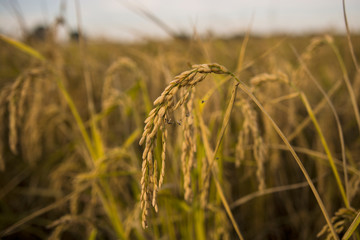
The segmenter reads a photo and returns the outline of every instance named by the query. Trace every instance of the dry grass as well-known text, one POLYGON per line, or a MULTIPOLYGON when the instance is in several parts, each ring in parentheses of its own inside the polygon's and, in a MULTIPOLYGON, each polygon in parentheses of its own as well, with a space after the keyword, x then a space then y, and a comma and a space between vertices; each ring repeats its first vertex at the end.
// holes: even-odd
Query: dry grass
POLYGON ((36 43, 30 48, 1 44, 0 71, 0 139, 0 213, 0 236, 5 239, 18 238, 39 239, 160 239, 312 239, 319 233, 320 238, 333 238, 352 235, 352 239, 359 239, 359 231, 348 227, 358 224, 360 168, 359 157, 360 142, 356 110, 359 99, 359 74, 354 63, 360 51, 359 36, 353 34, 351 50, 346 36, 330 36, 261 39, 248 36, 238 39, 215 39, 124 44, 89 42, 80 48, 76 43, 59 44, 53 39, 45 46, 36 43), (27 54, 11 55, 20 48, 27 54), (221 64, 190 64, 216 61, 221 64), (83 63, 84 50, 87 58, 83 63))

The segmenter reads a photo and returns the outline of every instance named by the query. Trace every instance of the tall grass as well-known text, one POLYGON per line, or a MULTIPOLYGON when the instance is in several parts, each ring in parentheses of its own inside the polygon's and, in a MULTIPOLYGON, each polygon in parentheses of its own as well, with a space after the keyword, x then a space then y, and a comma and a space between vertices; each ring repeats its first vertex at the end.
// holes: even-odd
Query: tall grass
MULTIPOLYGON (((317 236, 330 239, 359 239, 359 196, 360 172, 359 168, 358 93, 354 86, 358 86, 357 69, 353 67, 360 47, 355 44, 347 51, 347 36, 319 37, 275 37, 267 39, 252 38, 248 35, 241 39, 173 40, 132 44, 122 44, 91 42, 43 45, 35 43, 27 44, 2 35, 0 63, 7 68, 0 68, 0 118, 3 123, 0 129, 1 204, 0 235, 4 238, 31 238, 146 239, 311 239, 317 236), (216 61, 221 64, 193 64, 216 61)), ((360 37, 352 34, 353 40, 360 37)))

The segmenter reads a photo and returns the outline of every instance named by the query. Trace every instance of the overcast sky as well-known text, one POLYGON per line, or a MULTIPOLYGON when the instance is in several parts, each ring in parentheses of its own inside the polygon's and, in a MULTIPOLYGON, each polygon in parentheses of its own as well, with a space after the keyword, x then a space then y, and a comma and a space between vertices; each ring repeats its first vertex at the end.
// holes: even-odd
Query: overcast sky
MULTIPOLYGON (((334 31, 343 32, 345 28, 343 18, 341 0, 216 0, 79 0, 80 6, 82 27, 89 36, 101 36, 114 39, 136 39, 144 36, 163 37, 167 34, 157 25, 142 15, 130 9, 125 3, 130 3, 139 9, 143 9, 159 18, 175 31, 191 34, 195 31, 203 34, 210 31, 219 35, 223 34, 240 33, 246 30, 250 25, 253 33, 269 34, 275 32, 294 33, 334 31)), ((53 22, 55 18, 59 13, 62 0, 0 0, 0 32, 14 36, 19 36, 21 32, 19 22, 16 17, 16 12, 20 13, 27 29, 31 29, 34 25, 53 22)), ((360 0, 346 0, 346 8, 351 31, 360 32, 360 0)), ((66 5, 65 14, 65 19, 67 23, 67 29, 76 28, 76 0, 65 0, 66 5)))

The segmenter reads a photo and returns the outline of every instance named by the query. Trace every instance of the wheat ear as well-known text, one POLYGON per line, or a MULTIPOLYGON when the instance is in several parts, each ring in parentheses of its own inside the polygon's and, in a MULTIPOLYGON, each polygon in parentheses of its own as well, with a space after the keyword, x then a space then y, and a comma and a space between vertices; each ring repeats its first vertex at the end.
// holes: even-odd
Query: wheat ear
MULTIPOLYGON (((158 190, 163 182, 164 174, 164 168, 162 167, 159 181, 157 181, 157 173, 154 177, 154 164, 153 153, 158 131, 165 128, 163 127, 166 123, 166 116, 181 106, 189 102, 191 89, 205 78, 209 73, 222 74, 227 74, 229 73, 227 69, 219 64, 214 63, 210 64, 193 65, 191 70, 183 72, 174 78, 161 94, 154 102, 155 107, 150 112, 147 119, 144 121, 145 125, 143 133, 139 143, 142 146, 145 142, 145 147, 142 156, 141 196, 140 197, 142 213, 142 224, 143 228, 147 228, 147 223, 146 219, 148 215, 150 203, 150 199, 152 199, 152 204, 157 211, 156 198, 156 194, 158 190), (176 102, 174 97, 181 89, 185 90, 178 101, 176 102)), ((189 172, 189 168, 192 164, 192 160, 188 160, 186 170, 186 178, 188 178, 189 172)), ((191 194, 188 188, 185 196, 190 199, 191 194)), ((165 166, 165 154, 162 155, 162 166, 165 166)), ((186 185, 188 186, 190 182, 186 181, 186 185)), ((192 158, 191 154, 187 157, 192 158)), ((163 140, 161 144, 165 144, 163 140)), ((163 148, 163 153, 166 151, 163 148)))

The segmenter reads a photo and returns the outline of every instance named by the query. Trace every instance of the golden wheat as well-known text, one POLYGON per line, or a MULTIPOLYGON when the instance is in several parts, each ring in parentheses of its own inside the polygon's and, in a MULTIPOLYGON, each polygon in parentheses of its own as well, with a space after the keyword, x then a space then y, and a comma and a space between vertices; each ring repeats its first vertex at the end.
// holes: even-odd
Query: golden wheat
POLYGON ((265 185, 264 168, 266 151, 262 136, 260 134, 259 128, 257 123, 258 119, 257 118, 257 114, 246 99, 242 99, 240 103, 241 111, 244 119, 242 128, 239 133, 238 138, 238 142, 236 148, 237 152, 236 156, 236 165, 238 166, 243 159, 245 155, 244 150, 245 144, 249 144, 253 141, 253 150, 252 150, 255 161, 257 165, 257 169, 256 174, 258 180, 259 186, 259 190, 265 190, 265 185))
MULTIPOLYGON (((156 180, 157 176, 154 177, 154 163, 153 154, 158 130, 160 130, 166 123, 167 116, 173 111, 189 101, 190 92, 193 87, 200 82, 205 79, 206 75, 210 73, 223 74, 229 71, 222 66, 217 64, 203 64, 201 65, 193 65, 191 70, 186 71, 175 77, 165 89, 162 93, 154 102, 155 107, 150 112, 147 119, 145 121, 144 131, 139 143, 141 145, 145 143, 145 148, 142 157, 143 161, 142 166, 141 191, 142 225, 144 228, 147 226, 146 219, 147 218, 150 204, 150 199, 152 199, 153 206, 156 206, 156 196, 152 197, 151 188, 154 194, 154 189, 158 189, 159 187, 156 180), (176 103, 174 101, 175 95, 181 88, 185 88, 185 93, 181 94, 180 100, 176 103)), ((190 171, 184 168, 184 172, 190 171)), ((184 181, 188 185, 188 180, 184 181)), ((189 195, 189 190, 187 190, 187 195, 189 195)), ((191 173, 187 173, 188 176, 191 173)))
MULTIPOLYGON (((350 225, 355 218, 357 214, 356 210, 352 208, 340 208, 335 214, 335 216, 331 218, 331 220, 334 226, 336 233, 341 237, 343 236, 350 225)), ((317 234, 317 237, 325 236, 325 239, 328 240, 334 239, 329 229, 328 225, 325 225, 321 231, 317 234)))
POLYGON ((185 200, 190 202, 192 199, 191 176, 191 170, 193 166, 194 162, 194 155, 196 148, 193 131, 193 118, 189 115, 192 111, 193 105, 193 98, 194 94, 190 93, 189 99, 182 109, 182 115, 183 137, 182 149, 181 160, 182 170, 184 178, 184 187, 185 191, 184 198, 185 200))

